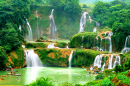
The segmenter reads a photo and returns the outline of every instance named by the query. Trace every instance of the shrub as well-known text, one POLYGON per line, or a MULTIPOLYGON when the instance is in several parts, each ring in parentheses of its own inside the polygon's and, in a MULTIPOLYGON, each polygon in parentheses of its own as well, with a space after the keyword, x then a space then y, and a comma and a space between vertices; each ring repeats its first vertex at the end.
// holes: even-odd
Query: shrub
POLYGON ((28 85, 29 86, 54 86, 51 81, 51 79, 47 77, 48 78, 40 77, 42 78, 38 78, 37 77, 36 82, 33 82, 28 85))
POLYGON ((105 75, 104 77, 104 74, 98 74, 95 78, 97 79, 95 80, 104 79, 105 75))
POLYGON ((47 44, 43 43, 26 43, 25 47, 26 45, 26 48, 36 48, 40 47, 43 48, 47 47, 47 44))
POLYGON ((94 41, 97 35, 96 33, 90 32, 82 32, 84 33, 79 33, 73 36, 68 40, 70 40, 69 47, 72 48, 81 48, 82 45, 83 47, 88 49, 89 47, 89 49, 94 46, 94 41))
POLYGON ((83 8, 87 8, 89 7, 85 4, 81 7, 83 8))
POLYGON ((103 86, 114 86, 113 83, 112 84, 109 78, 107 78, 103 80, 101 84, 103 86))
POLYGON ((101 80, 97 80, 99 81, 91 81, 86 83, 85 86, 100 86, 101 80))
POLYGON ((64 48, 65 48, 67 44, 64 42, 57 42, 57 47, 64 48))
POLYGON ((130 79, 126 76, 118 74, 117 77, 117 79, 120 79, 122 83, 126 84, 130 86, 130 79))
POLYGON ((91 66, 89 65, 93 64, 95 57, 100 54, 100 51, 89 50, 79 49, 75 49, 77 50, 73 52, 72 65, 75 66, 79 67, 84 66, 91 66))
MULTIPOLYGON (((63 84, 61 85, 63 86, 74 86, 70 83, 66 82, 63 84)), ((80 86, 79 84, 78 86, 80 86)))
POLYGON ((114 69, 115 72, 117 73, 122 71, 122 69, 121 65, 116 65, 116 67, 114 69))
POLYGON ((46 36, 42 36, 37 40, 47 40, 47 37, 46 36))

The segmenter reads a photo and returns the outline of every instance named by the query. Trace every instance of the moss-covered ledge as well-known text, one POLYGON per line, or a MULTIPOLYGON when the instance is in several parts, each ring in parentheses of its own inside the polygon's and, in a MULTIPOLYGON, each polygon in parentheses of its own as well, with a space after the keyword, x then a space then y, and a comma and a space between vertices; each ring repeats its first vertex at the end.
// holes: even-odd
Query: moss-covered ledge
POLYGON ((52 66, 59 67, 68 67, 68 62, 69 56, 71 52, 71 49, 34 49, 34 50, 38 55, 42 62, 44 66, 49 66, 54 67, 52 66))

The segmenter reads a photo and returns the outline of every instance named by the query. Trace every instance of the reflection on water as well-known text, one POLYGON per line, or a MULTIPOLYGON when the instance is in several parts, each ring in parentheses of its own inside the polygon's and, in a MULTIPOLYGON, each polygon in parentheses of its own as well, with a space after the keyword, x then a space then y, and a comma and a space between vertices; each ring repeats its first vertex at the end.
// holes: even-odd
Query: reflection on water
POLYGON ((41 68, 39 67, 29 67, 31 68, 27 68, 25 76, 25 84, 28 84, 32 82, 33 81, 35 81, 39 73, 38 73, 41 68))
MULTIPOLYGON (((62 68, 58 67, 60 68, 52 67, 45 67, 47 68, 42 67, 34 68, 35 67, 31 68, 32 67, 28 68, 16 69, 17 72, 18 70, 21 75, 22 73, 22 76, 19 76, 20 80, 21 81, 18 81, 16 76, 9 75, 11 76, 3 78, 5 79, 1 84, 1 80, 0 82, 0 85, 26 85, 37 79, 35 78, 46 77, 44 78, 48 77, 51 78, 54 85, 56 86, 60 84, 60 85, 66 82, 68 82, 74 84, 85 84, 86 82, 94 80, 94 77, 96 76, 92 75, 85 75, 89 72, 86 72, 84 69, 80 68, 62 68)), ((2 75, 5 75, 7 74, 7 72, 4 72, 0 71, 0 77, 2 73, 2 75)))

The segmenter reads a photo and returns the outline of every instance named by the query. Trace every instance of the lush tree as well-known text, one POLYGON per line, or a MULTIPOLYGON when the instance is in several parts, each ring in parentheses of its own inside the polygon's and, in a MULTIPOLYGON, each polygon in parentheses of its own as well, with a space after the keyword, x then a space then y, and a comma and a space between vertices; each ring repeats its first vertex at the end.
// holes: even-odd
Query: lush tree
POLYGON ((0 46, 2 46, 8 51, 12 51, 10 50, 15 49, 19 47, 20 45, 21 47, 21 42, 18 36, 18 34, 15 29, 11 28, 13 29, 9 28, 11 29, 2 29, 0 32, 0 46))
POLYGON ((6 64, 8 60, 7 57, 6 52, 2 46, 0 46, 0 70, 4 70, 2 69, 6 68, 6 64))

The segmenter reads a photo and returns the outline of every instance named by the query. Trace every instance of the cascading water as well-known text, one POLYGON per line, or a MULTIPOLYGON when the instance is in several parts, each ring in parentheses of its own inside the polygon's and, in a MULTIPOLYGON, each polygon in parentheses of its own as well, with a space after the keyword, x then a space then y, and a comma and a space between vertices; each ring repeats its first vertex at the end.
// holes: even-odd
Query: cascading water
POLYGON ((128 36, 127 38, 126 36, 125 46, 123 50, 122 49, 122 53, 130 51, 130 36, 128 36))
POLYGON ((58 48, 60 47, 55 47, 54 44, 49 44, 47 48, 53 49, 54 48, 58 48))
POLYGON ((96 23, 96 27, 99 27, 100 25, 101 24, 95 21, 96 23))
POLYGON ((79 32, 84 32, 84 28, 86 24, 86 20, 87 20, 86 16, 88 13, 87 12, 83 12, 80 20, 80 28, 79 32))
POLYGON ((109 32, 108 36, 110 44, 109 48, 109 52, 112 52, 112 45, 111 36, 114 34, 111 32, 109 32))
POLYGON ((83 48, 83 44, 84 34, 82 37, 82 44, 81 48, 83 48))
POLYGON ((54 9, 52 9, 51 14, 49 17, 50 17, 50 21, 49 34, 49 38, 52 39, 57 39, 57 30, 55 22, 53 16, 54 9))
POLYGON ((97 32, 97 28, 96 26, 93 30, 93 32, 97 32))
POLYGON ((69 68, 71 68, 72 57, 73 55, 73 51, 71 51, 71 53, 69 57, 69 68))
POLYGON ((67 44, 66 48, 69 49, 68 45, 67 44))
POLYGON ((28 30, 28 37, 31 41, 33 39, 32 30, 30 25, 28 21, 28 19, 26 19, 27 24, 28 28, 27 26, 28 30))
POLYGON ((113 68, 112 65, 113 56, 112 54, 109 58, 109 60, 108 69, 112 69, 113 68))
POLYGON ((38 13, 36 9, 36 13, 37 21, 37 33, 38 37, 37 35, 38 39, 40 37, 38 24, 38 13))
MULTIPOLYGON (((109 58, 108 69, 112 69, 117 65, 121 65, 121 62, 120 55, 113 54, 109 55, 111 54, 99 54, 101 55, 97 55, 94 61, 94 66, 97 66, 99 69, 100 67, 103 72, 105 68, 105 66, 107 63, 107 58, 109 58), (113 61, 113 57, 116 56, 115 60, 113 65, 112 66, 113 61), (103 64, 101 63, 104 62, 103 64), (104 60, 103 61, 103 59, 104 59, 104 60)), ((92 66, 91 69, 93 68, 92 66)))
POLYGON ((92 21, 93 21, 89 15, 90 24, 92 21))
POLYGON ((107 36, 107 32, 105 32, 106 37, 102 38, 101 38, 100 51, 107 51, 112 52, 112 45, 111 36, 114 34, 111 32, 109 32, 107 36), (109 47, 107 47, 108 45, 107 46, 107 41, 109 41, 109 47))
POLYGON ((104 63, 102 67, 101 68, 102 71, 104 71, 106 60, 106 56, 104 59, 104 63))
POLYGON ((27 67, 43 67, 43 65, 41 61, 36 53, 34 53, 34 50, 26 50, 28 51, 25 50, 26 59, 27 65, 27 67))
POLYGON ((103 51, 102 44, 102 39, 101 37, 100 49, 100 51, 103 51))
POLYGON ((100 54, 102 55, 97 55, 94 61, 94 66, 98 66, 96 67, 101 68, 102 56, 104 55, 100 54))
POLYGON ((19 27, 20 32, 22 29, 21 28, 21 24, 19 27))
POLYGON ((117 65, 121 65, 120 56, 116 56, 116 58, 114 62, 113 68, 117 65))
POLYGON ((55 48, 54 44, 49 44, 47 48, 51 48, 51 49, 55 48))

